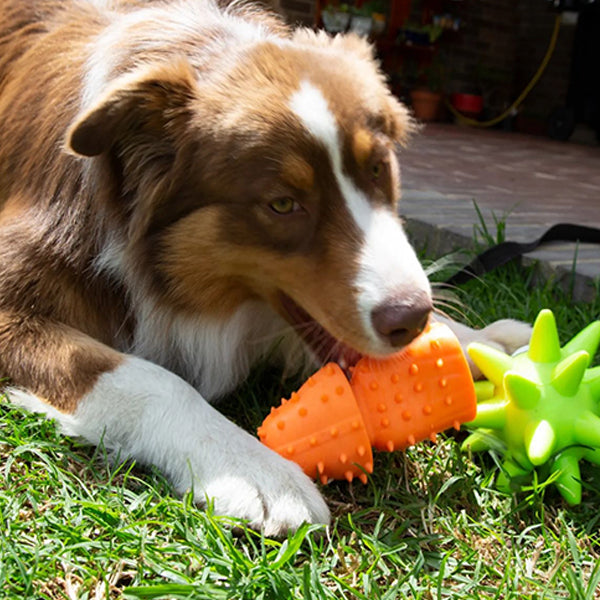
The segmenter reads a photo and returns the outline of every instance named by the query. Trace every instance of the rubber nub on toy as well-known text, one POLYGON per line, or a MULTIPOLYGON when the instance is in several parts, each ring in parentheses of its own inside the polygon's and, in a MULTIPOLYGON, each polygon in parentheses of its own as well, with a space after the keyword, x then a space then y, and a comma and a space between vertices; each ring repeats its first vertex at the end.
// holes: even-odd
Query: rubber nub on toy
POLYGON ((356 476, 366 483, 367 474, 373 471, 373 455, 364 422, 348 380, 338 365, 331 362, 311 376, 289 400, 283 400, 280 407, 273 408, 257 432, 261 442, 285 457, 299 464, 306 474, 325 483, 331 478, 352 480, 356 476))
POLYGON ((475 391, 467 362, 458 341, 447 326, 435 323, 431 325, 403 351, 385 359, 363 358, 354 366, 351 385, 336 364, 328 364, 316 373, 288 400, 283 400, 281 406, 273 409, 258 431, 261 441, 285 457, 298 463, 307 474, 326 483, 329 478, 351 480, 356 476, 364 482, 373 469, 372 446, 385 451, 403 449, 425 439, 435 440, 436 434, 451 427, 459 428, 461 423, 473 419, 476 412, 475 391))

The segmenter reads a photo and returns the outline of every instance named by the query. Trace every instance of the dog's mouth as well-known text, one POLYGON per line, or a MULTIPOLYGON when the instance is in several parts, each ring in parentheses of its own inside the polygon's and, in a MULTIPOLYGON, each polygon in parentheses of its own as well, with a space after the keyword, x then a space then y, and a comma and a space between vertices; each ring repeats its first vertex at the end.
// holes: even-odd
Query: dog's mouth
POLYGON ((280 304, 286 314, 288 320, 292 325, 297 333, 315 355, 321 364, 332 362, 339 364, 341 368, 345 370, 357 363, 362 354, 338 339, 330 333, 307 312, 288 296, 280 291, 279 296, 280 304))

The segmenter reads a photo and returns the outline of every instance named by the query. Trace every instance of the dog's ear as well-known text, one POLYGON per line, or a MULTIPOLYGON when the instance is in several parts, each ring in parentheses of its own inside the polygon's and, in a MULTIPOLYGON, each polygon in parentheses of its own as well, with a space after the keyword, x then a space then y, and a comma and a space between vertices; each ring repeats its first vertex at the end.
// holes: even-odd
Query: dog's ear
POLYGON ((197 84, 191 67, 186 61, 182 60, 172 64, 145 67, 119 77, 99 99, 88 109, 79 114, 67 132, 66 143, 67 150, 77 154, 90 157, 99 155, 109 150, 121 137, 138 133, 147 136, 158 135, 162 138, 176 127, 178 122, 188 117, 190 105, 194 98, 197 84))

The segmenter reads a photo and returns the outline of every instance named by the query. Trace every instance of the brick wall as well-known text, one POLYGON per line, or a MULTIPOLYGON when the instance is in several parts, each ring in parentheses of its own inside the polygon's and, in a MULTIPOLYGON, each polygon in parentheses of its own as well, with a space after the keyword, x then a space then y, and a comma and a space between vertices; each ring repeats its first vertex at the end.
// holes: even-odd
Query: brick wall
POLYGON ((479 0, 456 3, 455 13, 462 19, 463 25, 459 33, 453 38, 445 40, 443 52, 449 81, 448 92, 481 92, 486 98, 486 104, 496 108, 506 102, 511 94, 516 52, 517 30, 515 26, 516 12, 514 0, 479 0))
MULTIPOLYGON (((519 0, 517 12, 518 24, 517 55, 514 82, 516 90, 521 90, 526 86, 542 61, 551 37, 556 13, 548 10, 545 2, 538 0, 519 0)), ((553 108, 564 105, 568 86, 575 26, 563 23, 560 29, 555 51, 541 79, 523 104, 522 112, 524 116, 537 119, 546 119, 553 108)))

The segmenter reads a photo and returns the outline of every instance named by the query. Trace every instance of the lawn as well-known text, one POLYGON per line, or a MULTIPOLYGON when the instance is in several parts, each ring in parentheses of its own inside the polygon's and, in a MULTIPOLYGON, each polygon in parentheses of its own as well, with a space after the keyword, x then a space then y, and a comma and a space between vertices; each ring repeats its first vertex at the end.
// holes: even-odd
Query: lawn
MULTIPOLYGON (((493 484, 498 458, 488 454, 469 457, 458 450, 462 433, 419 445, 403 453, 377 455, 374 475, 367 484, 334 482, 323 489, 335 517, 330 528, 305 527, 286 540, 275 541, 246 530, 231 521, 197 509, 188 498, 176 498, 160 473, 130 464, 108 467, 102 452, 60 436, 52 423, 22 412, 3 401, 0 405, 0 586, 2 599, 117 598, 171 598, 252 600, 319 599, 571 599, 600 599, 600 469, 583 463, 584 498, 580 506, 569 508, 552 487, 537 486, 511 498, 496 491, 493 484)), ((532 271, 511 265, 457 290, 461 317, 478 325, 509 316, 531 321, 543 306, 554 309, 563 342, 600 314, 600 302, 579 305, 550 285, 531 287, 532 271)), ((281 381, 281 375, 264 369, 222 407, 225 412, 253 431, 273 403, 296 387, 299 381, 281 381), (239 414, 241 401, 247 409, 239 414)))

